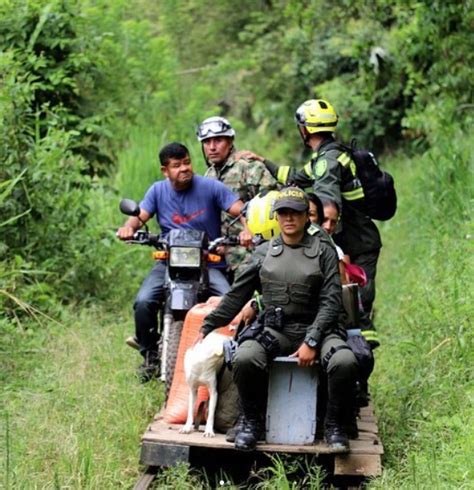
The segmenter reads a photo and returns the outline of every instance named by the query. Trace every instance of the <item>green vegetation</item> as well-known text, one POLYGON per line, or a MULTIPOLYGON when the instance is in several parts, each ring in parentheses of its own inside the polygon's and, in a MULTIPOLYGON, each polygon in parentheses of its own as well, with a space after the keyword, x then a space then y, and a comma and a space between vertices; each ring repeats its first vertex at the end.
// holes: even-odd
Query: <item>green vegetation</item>
MULTIPOLYGON (((473 275, 472 248, 473 144, 468 135, 473 121, 471 70, 473 63, 472 2, 339 0, 271 1, 217 2, 201 1, 3 0, 0 4, 0 314, 2 400, 0 462, 5 488, 113 488, 130 486, 138 474, 138 438, 161 402, 161 390, 135 384, 133 356, 122 343, 132 328, 130 309, 133 296, 149 264, 148 254, 116 242, 113 229, 122 222, 116 207, 121 196, 139 199, 150 183, 160 176, 155 157, 161 144, 177 139, 188 145, 199 173, 205 171, 193 128, 202 118, 220 112, 235 123, 239 148, 250 148, 279 162, 303 162, 301 142, 292 121, 295 107, 307 97, 325 97, 332 101, 340 114, 340 136, 376 148, 396 180, 400 203, 397 217, 381 226, 384 243, 378 277, 377 322, 383 340, 372 385, 386 452, 383 476, 370 484, 375 488, 470 488, 473 482, 471 457, 474 451, 472 359, 473 275)), ((204 475, 182 466, 165 473, 159 485, 177 488, 211 486, 204 475)), ((261 485, 291 488, 290 465, 275 461, 261 485)), ((316 471, 308 482, 316 489, 321 476, 316 471)))

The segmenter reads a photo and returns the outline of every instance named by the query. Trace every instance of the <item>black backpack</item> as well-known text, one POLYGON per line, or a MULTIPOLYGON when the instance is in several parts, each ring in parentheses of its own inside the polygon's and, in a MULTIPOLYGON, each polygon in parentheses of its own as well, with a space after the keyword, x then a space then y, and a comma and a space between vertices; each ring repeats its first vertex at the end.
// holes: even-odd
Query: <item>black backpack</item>
POLYGON ((352 158, 356 166, 357 176, 363 188, 367 213, 370 218, 383 221, 391 219, 395 215, 397 207, 397 198, 393 178, 388 172, 381 170, 378 162, 373 153, 365 149, 361 149, 357 148, 355 139, 353 139, 350 147, 337 143, 338 149, 342 149, 348 153, 352 158))

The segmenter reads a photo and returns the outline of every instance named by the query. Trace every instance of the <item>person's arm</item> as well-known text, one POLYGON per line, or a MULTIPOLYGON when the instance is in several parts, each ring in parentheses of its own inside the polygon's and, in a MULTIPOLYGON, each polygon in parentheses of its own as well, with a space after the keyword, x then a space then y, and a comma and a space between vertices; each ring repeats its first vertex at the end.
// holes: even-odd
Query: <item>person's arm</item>
POLYGON ((342 211, 341 182, 341 166, 337 159, 338 153, 336 150, 331 150, 318 157, 314 163, 315 167, 315 179, 313 183, 313 188, 314 192, 318 197, 328 199, 334 201, 338 204, 340 210, 342 211))
POLYGON ((280 165, 274 163, 264 157, 247 150, 237 152, 239 156, 259 161, 263 163, 270 174, 277 182, 285 186, 291 185, 295 185, 301 188, 311 187, 313 183, 313 179, 311 165, 311 161, 306 164, 303 168, 298 170, 293 167, 280 165))
POLYGON ((341 284, 344 285, 349 283, 349 280, 343 260, 339 260, 338 264, 339 268, 340 280, 341 278, 341 284))
POLYGON ((233 217, 238 217, 239 215, 239 220, 243 227, 243 230, 239 233, 240 244, 245 247, 249 247, 252 243, 252 234, 248 228, 246 218, 241 214, 243 209, 244 205, 243 201, 239 199, 231 205, 231 207, 227 211, 228 215, 229 214, 233 217))
POLYGON ((270 173, 263 163, 264 158, 249 151, 245 150, 236 153, 234 167, 238 172, 240 177, 239 186, 241 199, 245 202, 249 201, 259 193, 264 190, 272 190, 277 188, 277 181, 270 173), (255 158, 245 155, 255 155, 255 158))
POLYGON ((203 337, 212 331, 220 327, 227 325, 240 311, 245 304, 260 287, 259 271, 262 263, 262 253, 260 247, 255 252, 250 265, 238 276, 231 289, 227 294, 223 296, 222 300, 217 308, 204 319, 204 323, 200 330, 203 337))
POLYGON ((116 234, 120 240, 128 240, 132 239, 134 234, 137 230, 141 228, 142 224, 147 222, 153 216, 145 210, 141 208, 139 217, 130 217, 123 226, 119 228, 116 234))
POLYGON ((318 311, 314 320, 308 327, 307 332, 307 337, 311 337, 319 344, 323 338, 329 334, 337 327, 342 305, 342 288, 339 273, 337 256, 334 250, 328 245, 321 242, 322 250, 320 257, 320 265, 324 280, 318 296, 318 311))

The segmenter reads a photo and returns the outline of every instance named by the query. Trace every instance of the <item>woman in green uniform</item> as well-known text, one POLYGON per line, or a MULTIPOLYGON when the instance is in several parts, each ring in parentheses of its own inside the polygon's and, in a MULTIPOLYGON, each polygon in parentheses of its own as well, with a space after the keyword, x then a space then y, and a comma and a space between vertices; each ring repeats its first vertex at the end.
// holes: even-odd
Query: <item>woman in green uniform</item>
POLYGON ((310 366, 319 360, 328 381, 328 402, 325 421, 325 439, 333 449, 348 451, 348 436, 346 428, 352 413, 354 385, 357 372, 357 362, 352 352, 345 342, 345 330, 341 326, 340 317, 342 310, 341 289, 336 252, 330 240, 319 234, 312 235, 307 231, 309 201, 305 193, 298 188, 290 187, 281 191, 275 201, 274 208, 281 231, 279 236, 257 247, 253 255, 251 263, 242 273, 216 309, 206 317, 199 337, 203 337, 211 331, 229 323, 252 296, 256 290, 260 291, 264 308, 256 322, 241 334, 233 365, 233 376, 239 392, 243 413, 235 438, 235 449, 252 451, 264 433, 264 420, 268 379, 268 364, 277 355, 289 355, 297 357, 299 366, 310 366))

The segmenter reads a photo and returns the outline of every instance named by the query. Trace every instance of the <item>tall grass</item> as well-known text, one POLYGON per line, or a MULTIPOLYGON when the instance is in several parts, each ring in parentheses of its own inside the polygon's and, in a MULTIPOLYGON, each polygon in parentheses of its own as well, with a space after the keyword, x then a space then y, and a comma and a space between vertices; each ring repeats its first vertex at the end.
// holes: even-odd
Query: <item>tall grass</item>
POLYGON ((7 438, 2 445, 1 465, 2 483, 7 488, 128 488, 138 476, 139 437, 162 402, 162 389, 154 382, 142 387, 134 378, 135 356, 122 341, 131 328, 130 320, 117 313, 106 316, 96 309, 79 312, 70 311, 62 325, 51 324, 33 337, 17 331, 16 338, 10 337, 11 345, 3 345, 0 354, 2 365, 2 420, 7 438))
POLYGON ((385 471, 383 477, 372 485, 377 488, 473 488, 474 425, 472 361, 474 354, 472 321, 474 310, 472 235, 467 232, 471 226, 473 144, 459 133, 455 139, 449 134, 421 158, 405 159, 398 157, 392 166, 400 198, 400 207, 396 218, 383 227, 384 244, 378 279, 377 322, 383 341, 377 356, 377 369, 372 383, 382 428, 382 437, 386 448, 385 471))

